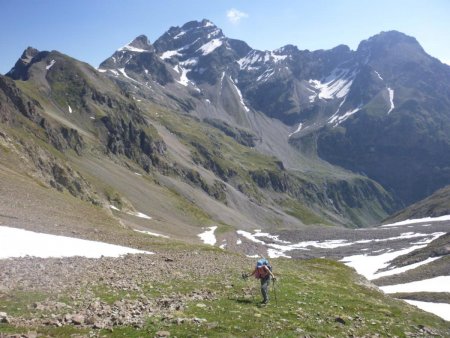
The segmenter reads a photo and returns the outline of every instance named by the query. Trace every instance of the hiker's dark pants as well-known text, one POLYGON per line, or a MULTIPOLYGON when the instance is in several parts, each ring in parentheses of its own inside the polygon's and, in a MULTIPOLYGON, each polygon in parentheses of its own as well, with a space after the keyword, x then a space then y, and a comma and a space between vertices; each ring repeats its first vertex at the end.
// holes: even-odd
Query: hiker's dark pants
POLYGON ((269 301, 269 288, 271 277, 269 274, 267 277, 261 279, 261 291, 263 298, 263 302, 266 303, 269 301))

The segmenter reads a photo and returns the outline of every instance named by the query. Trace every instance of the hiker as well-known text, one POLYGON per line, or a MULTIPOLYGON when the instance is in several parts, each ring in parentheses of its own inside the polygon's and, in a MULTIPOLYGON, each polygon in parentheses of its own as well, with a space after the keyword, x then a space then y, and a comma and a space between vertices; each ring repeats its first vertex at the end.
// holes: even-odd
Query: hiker
POLYGON ((253 275, 261 281, 261 291, 263 298, 262 304, 267 304, 269 301, 269 286, 271 278, 275 281, 276 279, 274 275, 271 270, 272 269, 269 263, 265 258, 258 260, 255 268, 249 276, 253 276, 253 275))

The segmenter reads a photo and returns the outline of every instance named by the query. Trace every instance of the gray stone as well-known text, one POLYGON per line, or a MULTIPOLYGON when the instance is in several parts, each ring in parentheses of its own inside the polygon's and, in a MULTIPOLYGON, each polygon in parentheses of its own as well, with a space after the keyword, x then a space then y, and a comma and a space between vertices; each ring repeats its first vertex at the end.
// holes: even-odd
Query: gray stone
POLYGON ((85 317, 84 316, 79 314, 74 314, 76 315, 73 315, 71 319, 74 324, 76 325, 80 325, 84 323, 85 319, 85 317))

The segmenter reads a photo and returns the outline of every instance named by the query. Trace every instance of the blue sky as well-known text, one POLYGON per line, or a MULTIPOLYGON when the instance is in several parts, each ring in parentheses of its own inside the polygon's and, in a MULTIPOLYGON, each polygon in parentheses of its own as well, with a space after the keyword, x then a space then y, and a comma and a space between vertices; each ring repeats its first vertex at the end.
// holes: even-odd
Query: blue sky
POLYGON ((171 26, 180 26, 191 20, 209 19, 222 29, 228 37, 244 40, 253 48, 271 50, 290 43, 296 45, 301 49, 328 49, 341 44, 345 44, 356 50, 359 42, 382 31, 395 29, 415 37, 428 53, 450 64, 450 1, 444 0, 293 0, 244 0, 238 1, 224 0, 220 1, 192 0, 75 0, 0 0, 0 73, 4 74, 10 69, 26 47, 31 46, 41 50, 57 50, 97 67, 99 63, 108 57, 116 50, 141 34, 146 34, 152 43, 171 26))

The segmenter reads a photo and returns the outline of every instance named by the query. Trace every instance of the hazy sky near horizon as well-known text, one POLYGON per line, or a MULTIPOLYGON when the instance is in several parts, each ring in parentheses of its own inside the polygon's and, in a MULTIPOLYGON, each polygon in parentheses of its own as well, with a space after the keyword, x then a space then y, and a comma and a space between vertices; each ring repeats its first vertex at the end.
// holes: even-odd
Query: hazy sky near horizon
POLYGON ((429 54, 450 65, 450 1, 446 0, 289 0, 243 0, 239 1, 175 0, 158 1, 154 0, 66 0, 0 0, 0 73, 4 74, 11 69, 26 47, 31 46, 40 50, 57 50, 96 67, 116 50, 129 42, 139 35, 144 34, 153 42, 172 26, 180 26, 191 20, 209 19, 222 29, 227 37, 243 40, 255 49, 272 50, 287 44, 294 44, 300 49, 328 49, 344 43, 355 50, 360 42, 382 31, 397 30, 415 37, 429 54))

